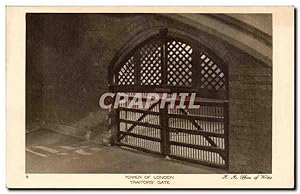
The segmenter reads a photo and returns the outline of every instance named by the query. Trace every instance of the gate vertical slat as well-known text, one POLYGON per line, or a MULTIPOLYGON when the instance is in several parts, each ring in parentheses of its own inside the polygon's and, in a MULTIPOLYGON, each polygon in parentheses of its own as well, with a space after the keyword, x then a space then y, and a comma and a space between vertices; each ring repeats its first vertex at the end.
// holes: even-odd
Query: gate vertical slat
POLYGON ((165 150, 166 156, 169 156, 170 154, 170 144, 169 142, 170 138, 169 123, 168 108, 168 106, 165 106, 163 110, 164 118, 164 122, 163 120, 164 124, 165 128, 164 127, 165 133, 165 150))
POLYGON ((119 106, 116 110, 116 116, 117 130, 117 135, 116 133, 117 137, 117 141, 119 141, 120 133, 120 123, 121 125, 120 120, 120 110, 119 106))
POLYGON ((224 107, 224 133, 225 139, 224 137, 225 157, 225 169, 228 170, 229 168, 229 139, 229 125, 228 127, 229 123, 228 104, 228 102, 225 102, 223 103, 224 107))
POLYGON ((161 142, 161 154, 165 156, 166 154, 166 134, 165 127, 166 129, 165 120, 165 113, 164 109, 159 109, 160 114, 159 116, 159 120, 161 128, 160 130, 161 142))

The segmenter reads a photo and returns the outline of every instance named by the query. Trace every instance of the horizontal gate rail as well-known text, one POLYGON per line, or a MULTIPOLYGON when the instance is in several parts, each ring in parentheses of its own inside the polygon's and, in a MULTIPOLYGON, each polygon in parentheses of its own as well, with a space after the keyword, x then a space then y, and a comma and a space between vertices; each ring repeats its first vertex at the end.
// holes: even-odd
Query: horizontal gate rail
MULTIPOLYGON (((120 131, 120 134, 134 137, 148 140, 152 141, 161 142, 161 139, 159 138, 157 138, 149 136, 139 134, 126 132, 122 131, 120 131)), ((122 138, 119 138, 119 142, 121 139, 122 138)))
POLYGON ((174 141, 169 141, 171 145, 175 145, 179 146, 192 148, 206 151, 214 152, 220 154, 220 155, 225 161, 225 155, 224 157, 225 151, 225 150, 218 148, 206 146, 204 146, 192 144, 183 143, 174 141))
POLYGON ((182 157, 175 155, 170 155, 171 158, 179 160, 183 160, 189 162, 198 164, 207 166, 217 168, 226 169, 226 165, 219 164, 215 163, 207 162, 202 160, 198 160, 189 158, 182 157))
POLYGON ((162 153, 158 152, 151 150, 145 148, 132 145, 123 143, 117 141, 116 140, 115 145, 127 147, 141 151, 157 155, 162 155, 160 154, 162 153))
MULTIPOLYGON (((196 98, 193 104, 196 105, 204 106, 219 107, 223 107, 224 103, 229 102, 226 100, 210 100, 206 98, 196 98)), ((133 100, 134 98, 139 99, 140 99, 144 102, 148 100, 147 98, 148 97, 144 95, 140 96, 142 97, 128 94, 128 100, 133 100)), ((163 90, 163 88, 160 88, 156 86, 152 89, 150 88, 146 88, 147 89, 146 93, 150 91, 158 92, 153 90, 163 90)), ((181 102, 181 98, 178 98, 174 100, 175 104, 179 104, 181 102)), ((189 99, 185 99, 184 102, 189 103, 190 101, 189 99)), ((161 91, 163 92, 172 93, 171 91, 161 91)), ((181 91, 173 91, 173 93, 177 93, 181 91)), ((140 93, 144 94, 144 92, 137 92, 135 93, 140 93)), ((151 87, 152 86, 148 86, 146 87, 151 87)), ((143 88, 145 88, 145 87, 144 85, 143 88)), ((185 93, 187 92, 186 90, 185 93)), ((136 85, 135 87, 137 87, 136 85)), ((155 104, 157 104, 156 102, 155 104)), ((167 105, 167 102, 166 103, 167 105)))
MULTIPOLYGON (((140 125, 138 126, 143 126, 153 128, 161 129, 163 127, 156 125, 144 122, 136 121, 129 120, 123 119, 118 120, 121 122, 132 124, 134 124, 131 126, 135 125, 136 126, 140 125)), ((129 130, 126 132, 130 132, 129 130)))
POLYGON ((146 88, 144 85, 135 85, 134 87, 131 85, 115 85, 113 84, 109 86, 109 89, 113 92, 147 92, 151 91, 156 92, 175 92, 173 93, 182 92, 197 92, 197 90, 189 87, 175 86, 164 86, 164 88, 163 88, 160 86, 154 85, 156 86, 149 85, 148 84, 146 88))
POLYGON ((216 133, 203 131, 197 130, 186 129, 180 128, 169 127, 170 132, 181 132, 189 134, 201 135, 205 135, 215 137, 219 137, 224 138, 225 136, 225 134, 221 133, 216 133))
POLYGON ((152 111, 151 110, 137 109, 123 107, 119 107, 120 111, 127 111, 139 113, 146 113, 148 115, 158 115, 161 113, 152 111))
POLYGON ((212 101, 205 101, 201 100, 201 101, 196 100, 195 103, 197 105, 204 106, 219 107, 223 107, 224 105, 224 103, 229 102, 224 100, 220 101, 214 101, 216 100, 212 101))
POLYGON ((176 114, 171 113, 167 114, 171 117, 176 118, 181 118, 191 120, 191 119, 194 120, 208 121, 215 122, 223 122, 224 120, 224 118, 222 117, 218 117, 206 116, 202 116, 187 114, 181 115, 183 114, 176 114))
MULTIPOLYGON (((224 103, 229 102, 225 100, 213 100, 213 101, 208 99, 204 99, 200 98, 202 99, 195 99, 193 104, 196 105, 204 106, 219 107, 223 107, 224 103)), ((140 99, 144 102, 148 100, 146 96, 142 96, 142 97, 132 95, 128 95, 128 100, 133 100, 135 98, 140 99)), ((174 100, 175 104, 177 104, 181 103, 181 98, 178 98, 174 100)), ((184 101, 186 104, 190 102, 190 100, 189 99, 185 99, 184 101)), ((174 92, 177 93, 178 93, 178 91, 174 92)), ((159 89, 161 88, 157 88, 155 89, 159 89)), ((172 93, 170 92, 168 91, 168 93, 172 93)), ((165 103, 168 104, 168 102, 165 103)))

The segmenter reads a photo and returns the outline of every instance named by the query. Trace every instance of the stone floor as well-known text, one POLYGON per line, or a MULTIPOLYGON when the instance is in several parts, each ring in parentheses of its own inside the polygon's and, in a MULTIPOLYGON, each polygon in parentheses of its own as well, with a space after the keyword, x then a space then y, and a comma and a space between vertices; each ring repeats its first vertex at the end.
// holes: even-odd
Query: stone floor
POLYGON ((114 146, 113 147, 103 146, 72 137, 63 135, 46 129, 37 129, 26 134, 26 172, 29 173, 161 173, 188 174, 192 173, 201 174, 208 174, 225 173, 221 170, 193 164, 181 161, 164 159, 164 158, 140 152, 114 146))

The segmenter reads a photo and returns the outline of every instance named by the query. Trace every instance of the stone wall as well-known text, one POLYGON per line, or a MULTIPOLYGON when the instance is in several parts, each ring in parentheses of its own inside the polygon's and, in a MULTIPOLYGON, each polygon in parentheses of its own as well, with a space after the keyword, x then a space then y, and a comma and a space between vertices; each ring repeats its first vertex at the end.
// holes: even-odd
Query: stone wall
POLYGON ((229 69, 229 84, 230 88, 229 95, 229 138, 230 172, 236 172, 263 173, 271 173, 272 167, 272 69, 263 64, 252 60, 249 56, 236 53, 229 55, 227 60, 231 61, 229 69))
POLYGON ((272 142, 272 68, 262 62, 255 60, 250 56, 229 44, 220 37, 213 36, 179 22, 154 14, 129 14, 125 16, 121 14, 28 14, 27 18, 26 93, 26 126, 30 130, 36 127, 44 127, 102 143, 110 137, 108 129, 108 111, 99 109, 98 101, 101 94, 108 91, 108 72, 109 65, 112 60, 126 44, 130 44, 135 37, 152 29, 161 28, 168 28, 172 32, 179 32, 185 36, 191 37, 202 43, 215 52, 229 66, 229 133, 230 137, 229 152, 230 172, 255 173, 264 173, 271 172, 272 142))

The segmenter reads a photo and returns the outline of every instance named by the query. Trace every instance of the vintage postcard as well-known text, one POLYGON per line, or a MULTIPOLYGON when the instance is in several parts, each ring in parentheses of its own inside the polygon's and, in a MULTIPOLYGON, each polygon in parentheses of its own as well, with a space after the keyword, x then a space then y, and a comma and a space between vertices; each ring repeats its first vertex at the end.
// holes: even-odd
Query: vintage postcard
POLYGON ((7 80, 7 188, 13 188, 183 188, 294 188, 294 65, 294 6, 280 7, 34 7, 8 6, 6 10, 7 28, 7 58, 6 62, 7 80))

